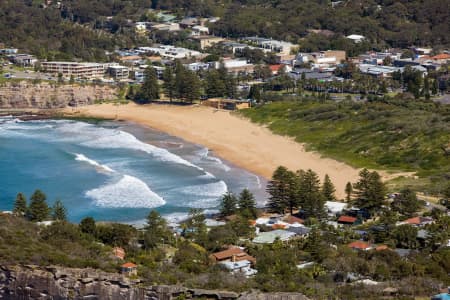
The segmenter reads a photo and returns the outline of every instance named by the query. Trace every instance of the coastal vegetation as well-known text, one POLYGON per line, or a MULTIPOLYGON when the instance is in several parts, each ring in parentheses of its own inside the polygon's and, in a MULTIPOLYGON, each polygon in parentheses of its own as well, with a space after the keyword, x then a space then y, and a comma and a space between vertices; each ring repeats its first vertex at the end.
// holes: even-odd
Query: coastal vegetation
POLYGON ((417 101, 410 99, 377 97, 371 101, 363 102, 344 101, 338 102, 324 100, 319 101, 306 97, 300 98, 296 101, 280 101, 266 104, 240 112, 253 121, 267 126, 275 133, 292 137, 297 141, 305 143, 308 150, 318 151, 322 154, 345 162, 357 167, 415 172, 420 178, 418 182, 425 182, 426 190, 438 193, 443 191, 450 175, 450 158, 449 154, 450 126, 450 112, 449 107, 428 101, 417 101))
MULTIPOLYGON (((31 201, 28 206, 25 194, 18 193, 15 201, 14 215, 0 214, 0 256, 2 263, 14 263, 96 268, 112 272, 118 272, 123 260, 114 256, 113 247, 123 248, 127 260, 138 264, 138 275, 146 284, 182 284, 189 287, 243 291, 253 288, 268 292, 279 291, 300 292, 314 299, 326 298, 332 295, 340 299, 379 299, 384 293, 381 288, 374 289, 367 285, 358 285, 358 292, 353 284, 345 284, 351 276, 374 279, 382 286, 395 286, 396 296, 405 298, 430 294, 444 284, 450 284, 447 272, 450 260, 450 249, 443 244, 449 237, 450 218, 440 210, 423 211, 423 203, 418 203, 414 191, 404 190, 391 202, 386 197, 382 182, 377 173, 361 170, 359 181, 352 184, 351 201, 354 205, 372 203, 369 216, 359 215, 365 223, 349 227, 333 227, 326 222, 332 218, 325 212, 324 203, 328 197, 333 196, 332 182, 325 177, 322 184, 312 170, 293 172, 281 166, 274 173, 268 190, 271 195, 268 210, 272 209, 274 203, 283 208, 279 213, 305 218, 305 224, 311 229, 307 236, 286 241, 276 240, 271 244, 258 244, 251 242, 255 235, 254 221, 263 211, 256 209, 254 196, 245 188, 239 195, 225 194, 221 201, 220 219, 226 220, 225 224, 207 228, 202 210, 192 209, 187 220, 180 225, 181 231, 175 234, 161 215, 156 210, 149 211, 146 226, 139 230, 129 225, 97 222, 92 217, 86 217, 78 225, 65 221, 66 211, 59 200, 53 206, 53 214, 47 214, 46 220, 53 219, 52 224, 35 223, 29 216, 50 211, 44 193, 38 190, 30 197, 31 201), (225 245, 241 245, 256 261, 257 274, 248 278, 239 273, 233 274, 211 260, 210 254, 222 250, 225 245), (424 239, 417 239, 418 229, 410 225, 395 225, 399 221, 418 215, 433 218, 434 222, 424 227, 428 234, 424 239), (361 239, 370 240, 387 246, 381 250, 356 251, 348 248, 348 242, 361 239), (405 257, 392 250, 398 247, 406 249, 411 253, 405 257), (299 262, 309 262, 313 267, 298 268, 299 262), (304 214, 314 202, 314 214, 304 214), (360 237, 357 232, 366 232, 367 236, 360 237), (313 197, 323 200, 313 202, 313 197), (39 207, 33 214, 28 212, 39 207), (295 207, 289 207, 290 203, 295 203, 295 207), (402 211, 406 205, 409 209, 402 211)), ((266 225, 255 225, 262 231, 271 231, 266 225)))

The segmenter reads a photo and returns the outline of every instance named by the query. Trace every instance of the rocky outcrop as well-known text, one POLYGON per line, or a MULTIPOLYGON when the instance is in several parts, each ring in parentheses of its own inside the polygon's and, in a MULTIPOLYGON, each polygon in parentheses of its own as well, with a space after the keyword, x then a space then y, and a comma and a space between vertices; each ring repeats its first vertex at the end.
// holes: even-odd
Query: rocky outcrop
POLYGON ((8 82, 0 85, 0 108, 38 108, 42 109, 57 108, 63 108, 67 106, 80 106, 90 104, 100 100, 113 100, 118 98, 118 89, 109 86, 97 85, 59 85, 55 83, 41 82, 43 83, 35 83, 28 81, 22 81, 20 82, 8 82))
POLYGON ((0 266, 0 299, 18 299, 27 300, 36 299, 43 300, 82 299, 121 300, 146 300, 197 299, 218 299, 231 300, 235 299, 256 300, 308 300, 304 295, 293 293, 286 293, 264 294, 256 292, 251 292, 240 295, 234 292, 197 289, 190 289, 180 286, 168 286, 164 285, 148 286, 138 279, 131 279, 115 273, 108 273, 92 269, 79 269, 56 267, 42 267, 27 265, 29 266, 0 266))

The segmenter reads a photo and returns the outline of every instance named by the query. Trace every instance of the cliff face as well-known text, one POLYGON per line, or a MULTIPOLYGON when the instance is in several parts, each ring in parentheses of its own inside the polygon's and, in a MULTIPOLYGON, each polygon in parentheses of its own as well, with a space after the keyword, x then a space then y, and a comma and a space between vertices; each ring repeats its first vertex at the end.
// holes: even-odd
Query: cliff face
POLYGON ((118 90, 109 86, 79 85, 63 85, 51 84, 46 82, 37 84, 27 81, 19 82, 8 82, 0 86, 0 108, 38 108, 42 109, 51 108, 62 108, 68 106, 80 106, 89 104, 93 104, 97 100, 113 100, 118 98, 118 90))
POLYGON ((221 299, 230 300, 234 299, 253 300, 309 300, 301 294, 289 293, 264 294, 253 292, 240 295, 232 292, 197 289, 189 289, 179 286, 146 286, 139 280, 132 280, 119 274, 107 273, 91 269, 77 269, 57 267, 17 266, 0 266, 0 299, 11 300, 15 299, 28 300, 37 299, 41 300, 84 299, 119 300, 142 300, 200 299, 221 299))

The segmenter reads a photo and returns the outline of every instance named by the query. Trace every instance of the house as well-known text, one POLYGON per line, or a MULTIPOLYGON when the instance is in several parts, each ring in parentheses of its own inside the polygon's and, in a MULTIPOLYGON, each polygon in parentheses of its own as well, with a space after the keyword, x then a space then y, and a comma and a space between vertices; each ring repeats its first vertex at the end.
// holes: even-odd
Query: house
POLYGON ((288 65, 281 64, 277 64, 275 65, 269 65, 269 67, 272 73, 272 75, 278 75, 283 68, 284 68, 284 72, 287 72, 285 73, 292 71, 292 67, 288 65))
POLYGON ((180 29, 180 25, 177 23, 159 23, 155 24, 152 24, 149 28, 153 31, 170 31, 168 32, 179 31, 180 29))
POLYGON ((137 265, 133 263, 129 262, 127 262, 121 266, 121 273, 127 276, 137 276, 137 265))
POLYGON ((432 57, 431 58, 434 62, 440 64, 444 64, 450 61, 450 54, 443 53, 432 57))
POLYGON ((372 246, 369 244, 363 241, 356 241, 346 245, 350 248, 354 250, 359 250, 366 251, 372 249, 372 246))
POLYGON ((233 274, 237 274, 241 273, 245 275, 246 277, 250 277, 256 274, 258 270, 251 268, 251 262, 247 260, 243 260, 239 261, 235 261, 237 262, 229 261, 225 261, 218 263, 222 265, 233 274))
POLYGON ((355 43, 359 43, 365 40, 365 37, 361 35, 353 34, 351 35, 346 36, 346 38, 351 40, 355 43))
POLYGON ((417 217, 413 217, 397 223, 397 225, 410 225, 420 227, 426 225, 431 224, 434 222, 433 218, 429 217, 423 217, 419 216, 417 217))
POLYGON ((300 227, 289 227, 285 230, 287 231, 295 233, 298 236, 302 237, 306 237, 309 233, 311 230, 311 228, 303 226, 298 226, 300 227))
POLYGON ((203 50, 221 42, 225 40, 224 39, 220 37, 211 36, 205 35, 195 35, 197 36, 193 36, 192 39, 199 47, 199 48, 203 50))
POLYGON ((298 234, 286 230, 278 229, 279 230, 275 230, 267 232, 262 232, 257 235, 253 240, 254 243, 263 244, 271 244, 276 241, 275 240, 279 239, 281 241, 287 241, 291 239, 298 234))
POLYGON ((246 100, 227 99, 217 98, 212 98, 206 100, 202 102, 202 106, 203 105, 211 107, 218 109, 232 110, 236 110, 248 108, 250 107, 250 102, 246 100))
POLYGON ((256 261, 256 259, 248 254, 240 248, 238 247, 231 247, 229 249, 211 254, 210 259, 216 262, 220 262, 229 261, 236 262, 244 260, 249 261, 254 264, 256 261))
POLYGON ((407 257, 412 253, 414 252, 410 249, 397 248, 394 250, 400 257, 404 258, 407 257))
POLYGON ((209 34, 209 30, 208 27, 199 25, 196 25, 191 28, 192 33, 190 34, 193 36, 198 36, 207 35, 209 34))
POLYGON ((114 247, 112 252, 114 257, 122 260, 124 259, 126 254, 124 249, 120 247, 114 247))
POLYGON ((347 204, 348 203, 331 201, 326 201, 325 206, 325 207, 327 210, 329 216, 335 216, 340 213, 346 208, 347 204))
POLYGON ((113 66, 109 66, 108 71, 111 77, 112 77, 116 80, 124 80, 129 78, 129 73, 130 75, 129 69, 128 67, 117 65, 111 65, 113 66))
MULTIPOLYGON (((235 74, 242 73, 248 74, 254 72, 254 66, 253 64, 249 64, 246 60, 234 59, 224 59, 223 61, 223 65, 227 72, 235 74)), ((217 68, 219 68, 221 63, 217 63, 217 68)))
POLYGON ((355 217, 353 217, 344 215, 339 217, 337 222, 340 224, 349 225, 353 225, 357 222, 357 218, 355 217))
POLYGON ((34 66, 37 62, 38 60, 33 55, 23 54, 19 54, 15 55, 12 55, 11 57, 11 61, 15 64, 23 67, 30 66, 34 66))
POLYGON ((197 18, 192 17, 188 17, 186 18, 185 18, 179 22, 180 27, 186 29, 184 28, 189 28, 199 24, 199 22, 197 18))

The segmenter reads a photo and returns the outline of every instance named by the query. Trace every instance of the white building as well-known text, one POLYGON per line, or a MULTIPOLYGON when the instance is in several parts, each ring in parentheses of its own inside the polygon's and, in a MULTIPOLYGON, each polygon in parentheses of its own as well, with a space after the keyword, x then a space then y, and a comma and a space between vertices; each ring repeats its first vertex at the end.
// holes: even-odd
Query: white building
POLYGON ((111 65, 113 66, 109 66, 108 71, 111 76, 112 77, 116 80, 124 80, 129 78, 129 68, 124 66, 116 65, 111 65))
POLYGON ((197 51, 184 48, 175 47, 170 45, 161 45, 158 47, 141 47, 136 50, 137 51, 143 51, 143 53, 153 52, 159 55, 163 58, 168 59, 181 59, 186 58, 197 57, 202 55, 203 54, 197 51))
POLYGON ((365 41, 365 37, 361 35, 353 34, 346 37, 347 38, 351 40, 356 43, 359 43, 363 41, 364 39, 365 41))
POLYGON ((50 62, 43 62, 41 63, 43 70, 49 73, 61 74, 65 77, 69 77, 90 79, 99 78, 103 77, 107 70, 109 66, 108 64, 90 63, 68 62, 64 62, 52 61, 50 62))
POLYGON ((240 261, 234 261, 236 262, 230 261, 223 261, 218 263, 222 265, 232 273, 235 274, 241 273, 248 277, 255 275, 258 271, 252 268, 251 267, 251 262, 247 260, 242 260, 240 261))
POLYGON ((198 25, 191 27, 192 32, 192 36, 196 36, 207 35, 209 34, 209 30, 208 27, 199 25, 198 25))

